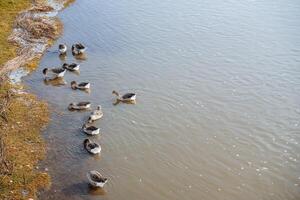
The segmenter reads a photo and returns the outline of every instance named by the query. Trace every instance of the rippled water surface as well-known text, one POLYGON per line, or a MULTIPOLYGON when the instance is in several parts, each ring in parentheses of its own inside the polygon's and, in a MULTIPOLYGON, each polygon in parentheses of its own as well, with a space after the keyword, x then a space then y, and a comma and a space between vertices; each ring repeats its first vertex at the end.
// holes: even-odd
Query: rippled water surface
POLYGON ((53 111, 52 120, 44 133, 48 146, 48 155, 42 166, 48 168, 52 178, 52 188, 41 195, 41 199, 63 199, 158 200, 183 199, 200 200, 251 200, 255 199, 270 200, 285 200, 300 199, 300 33, 300 2, 296 0, 189 0, 166 1, 124 0, 79 0, 59 14, 65 26, 64 34, 43 58, 39 69, 24 80, 39 97, 48 101, 53 111), (69 52, 65 62, 77 62, 81 64, 81 74, 67 73, 65 77, 66 85, 44 84, 41 72, 43 67, 59 67, 63 62, 55 52, 58 44, 62 42, 69 44, 80 41, 88 47, 85 60, 76 60, 69 52), (88 154, 83 148, 82 142, 87 136, 79 130, 88 115, 88 112, 68 112, 67 105, 71 102, 90 100, 94 108, 101 103, 104 113, 103 119, 94 124, 101 127, 102 136, 90 138, 102 144, 102 155, 94 157, 88 154), (110 179, 104 190, 92 190, 88 188, 85 173, 92 169, 97 169, 110 179), (114 89, 123 92, 137 92, 137 105, 120 104, 113 106, 114 98, 111 93, 114 89), (90 81, 92 85, 92 93, 71 90, 69 85, 72 80, 83 81, 90 81))

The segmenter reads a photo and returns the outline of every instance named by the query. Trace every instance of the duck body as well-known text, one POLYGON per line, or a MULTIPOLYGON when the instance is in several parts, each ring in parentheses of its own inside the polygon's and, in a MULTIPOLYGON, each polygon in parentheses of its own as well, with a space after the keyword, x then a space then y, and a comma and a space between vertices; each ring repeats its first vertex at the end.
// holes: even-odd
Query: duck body
POLYGON ((103 188, 104 186, 108 181, 108 179, 103 177, 98 171, 93 170, 93 171, 88 172, 87 175, 88 180, 90 185, 94 187, 98 187, 103 188))
POLYGON ((72 53, 75 55, 81 54, 85 52, 86 48, 85 46, 80 43, 75 43, 77 44, 73 44, 72 47, 72 53))
POLYGON ((70 64, 64 63, 62 67, 62 68, 66 69, 70 71, 79 71, 80 67, 80 65, 75 63, 70 64))
POLYGON ((103 113, 100 105, 98 105, 97 109, 92 112, 89 117, 88 122, 91 123, 102 118, 103 117, 103 113))
POLYGON ((67 69, 61 68, 54 68, 50 69, 48 68, 44 68, 43 71, 44 76, 47 78, 53 79, 57 78, 61 78, 64 77, 66 70, 67 69))
POLYGON ((58 48, 60 54, 65 54, 67 51, 67 46, 64 44, 60 44, 59 46, 59 50, 58 48))
POLYGON ((120 94, 119 96, 119 93, 115 91, 111 92, 116 95, 118 100, 124 102, 131 102, 136 100, 136 94, 134 93, 127 93, 121 96, 120 94))
POLYGON ((85 110, 90 109, 91 105, 91 103, 89 102, 80 102, 78 103, 70 103, 68 107, 69 110, 85 110))
POLYGON ((84 124, 82 128, 83 132, 84 132, 88 135, 98 135, 100 132, 100 128, 98 128, 94 126, 86 126, 86 124, 84 124))
POLYGON ((88 139, 85 139, 84 142, 84 148, 90 153, 95 155, 96 154, 100 154, 101 152, 101 146, 99 144, 95 143, 88 139))
POLYGON ((71 88, 75 90, 78 89, 82 90, 86 90, 90 89, 90 83, 88 82, 82 82, 78 84, 77 83, 76 81, 72 81, 71 84, 71 88))

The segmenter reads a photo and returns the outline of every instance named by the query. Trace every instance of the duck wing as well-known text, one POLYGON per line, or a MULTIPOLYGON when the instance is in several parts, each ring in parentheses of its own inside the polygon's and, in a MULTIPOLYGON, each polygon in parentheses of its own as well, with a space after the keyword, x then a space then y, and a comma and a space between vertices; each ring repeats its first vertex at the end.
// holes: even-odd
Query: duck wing
POLYGON ((51 70, 53 71, 51 72, 59 74, 60 73, 66 70, 62 68, 55 68, 51 70))
POLYGON ((89 102, 80 102, 76 105, 79 106, 85 106, 91 103, 89 102))
POLYGON ((94 126, 90 126, 86 128, 86 130, 93 131, 97 130, 98 128, 94 126))
POLYGON ((78 66, 78 64, 74 63, 73 63, 68 66, 72 69, 78 66))
POLYGON ((104 182, 108 179, 102 177, 102 176, 94 174, 92 174, 91 177, 92 180, 96 182, 104 182))
POLYGON ((91 143, 89 145, 88 143, 88 147, 91 149, 98 148, 101 147, 96 143, 91 143))
POLYGON ((75 47, 78 49, 84 49, 85 47, 80 43, 76 44, 75 43, 75 47))
POLYGON ((136 95, 133 93, 127 93, 123 95, 122 98, 124 99, 128 99, 136 95))
POLYGON ((81 82, 83 83, 79 83, 78 86, 83 87, 89 84, 88 82, 81 82))

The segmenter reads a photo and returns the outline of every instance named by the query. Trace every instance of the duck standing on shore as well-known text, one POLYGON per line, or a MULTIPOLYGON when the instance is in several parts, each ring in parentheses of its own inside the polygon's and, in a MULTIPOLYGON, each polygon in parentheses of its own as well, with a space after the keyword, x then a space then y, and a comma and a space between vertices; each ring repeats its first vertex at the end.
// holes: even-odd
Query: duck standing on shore
POLYGON ((136 94, 134 93, 127 93, 121 96, 119 93, 114 90, 112 93, 113 95, 114 93, 117 97, 117 101, 126 102, 130 102, 128 103, 133 102, 136 100, 136 94))
POLYGON ((78 84, 77 83, 76 81, 72 81, 71 84, 71 88, 74 90, 78 89, 82 90, 86 90, 90 89, 90 83, 88 82, 82 82, 78 84))
POLYGON ((100 105, 98 105, 97 109, 92 112, 89 117, 88 122, 89 123, 91 123, 97 120, 102 118, 103 117, 103 113, 100 105))
POLYGON ((77 55, 81 54, 85 52, 86 48, 83 44, 79 43, 75 43, 77 44, 73 44, 71 49, 73 54, 73 55, 77 55))
POLYGON ((90 153, 95 155, 96 154, 102 153, 101 152, 101 146, 99 144, 95 143, 88 139, 85 139, 84 142, 84 148, 90 153))
POLYGON ((70 103, 68 107, 69 110, 85 110, 90 109, 91 105, 91 103, 89 102, 80 102, 78 103, 70 103))
POLYGON ((88 180, 91 186, 96 187, 98 187, 103 188, 106 183, 107 183, 108 179, 103 177, 98 171, 93 170, 93 171, 88 172, 87 175, 88 180))
POLYGON ((59 44, 59 47, 58 47, 60 55, 66 54, 67 50, 67 46, 64 44, 59 44))
POLYGON ((42 72, 44 74, 45 78, 52 79, 58 78, 62 78, 64 75, 66 71, 66 69, 62 68, 55 68, 51 69, 47 68, 44 68, 42 72))
POLYGON ((80 65, 75 63, 70 64, 64 63, 62 67, 62 68, 66 69, 70 71, 79 71, 80 67, 80 65))

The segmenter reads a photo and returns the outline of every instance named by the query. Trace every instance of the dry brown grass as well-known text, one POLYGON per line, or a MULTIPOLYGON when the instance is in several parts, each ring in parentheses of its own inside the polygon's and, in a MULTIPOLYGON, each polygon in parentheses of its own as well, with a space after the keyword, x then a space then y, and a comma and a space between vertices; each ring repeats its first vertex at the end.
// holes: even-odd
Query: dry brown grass
POLYGON ((0 35, 0 66, 2 65, 8 60, 16 56, 16 47, 10 44, 7 39, 10 34, 11 33, 13 24, 16 17, 19 12, 27 8, 31 5, 31 1, 29 0, 1 0, 0 3, 0 30, 1 28, 0 35))
MULTIPOLYGON (((23 199, 34 198, 38 189, 47 186, 49 183, 49 178, 47 174, 36 170, 37 162, 44 158, 45 152, 45 146, 39 132, 48 121, 48 110, 45 102, 38 101, 34 95, 28 94, 18 94, 18 88, 10 84, 6 81, 1 83, 0 90, 0 105, 9 105, 4 109, 5 117, 0 119, 0 165, 2 170, 0 172, 0 199, 23 199), (7 101, 10 103, 3 103, 7 101)), ((0 110, 4 110, 1 106, 0 110)))

